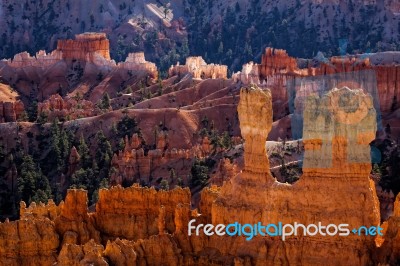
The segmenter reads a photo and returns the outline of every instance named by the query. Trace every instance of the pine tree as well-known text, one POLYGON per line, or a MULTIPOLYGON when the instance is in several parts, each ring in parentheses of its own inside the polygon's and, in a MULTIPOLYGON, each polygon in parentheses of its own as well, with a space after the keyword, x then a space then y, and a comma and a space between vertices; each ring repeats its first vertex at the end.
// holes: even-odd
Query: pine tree
POLYGON ((60 146, 61 141, 60 136, 61 135, 60 130, 58 123, 59 122, 57 118, 53 121, 51 128, 51 158, 55 160, 56 166, 57 171, 62 171, 64 164, 62 156, 62 152, 60 148, 61 144, 60 146))
POLYGON ((131 86, 128 86, 126 90, 126 94, 131 94, 132 93, 132 89, 131 86))
POLYGON ((108 176, 108 173, 112 156, 112 151, 110 142, 108 141, 103 132, 104 131, 99 131, 96 136, 97 142, 96 161, 100 170, 99 173, 100 178, 104 178, 108 176))
POLYGON ((170 171, 170 178, 171 182, 175 182, 174 181, 176 178, 176 173, 174 168, 171 168, 170 171))
POLYGON ((110 98, 108 93, 106 93, 108 92, 104 93, 101 101, 101 108, 104 109, 109 109, 110 107, 110 98))
POLYGON ((22 159, 22 163, 20 167, 20 173, 17 179, 17 189, 19 198, 24 201, 28 203, 32 201, 38 202, 39 201, 46 202, 51 196, 51 189, 47 177, 42 174, 40 168, 36 167, 32 157, 29 155, 24 155, 22 159))
POLYGON ((165 190, 169 190, 169 184, 167 180, 166 179, 162 179, 162 181, 160 183, 160 189, 165 190))
POLYGON ((92 158, 91 158, 89 149, 87 145, 83 136, 84 135, 81 135, 78 147, 78 153, 80 154, 81 162, 81 167, 84 169, 90 168, 90 167, 92 164, 92 158))

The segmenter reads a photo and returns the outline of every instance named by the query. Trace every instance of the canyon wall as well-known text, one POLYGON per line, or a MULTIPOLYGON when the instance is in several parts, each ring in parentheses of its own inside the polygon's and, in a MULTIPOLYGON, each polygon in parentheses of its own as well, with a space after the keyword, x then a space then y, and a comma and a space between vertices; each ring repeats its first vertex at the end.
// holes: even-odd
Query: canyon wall
POLYGON ((35 56, 31 56, 28 52, 24 52, 16 54, 12 60, 2 60, 12 68, 21 68, 32 67, 43 68, 41 69, 47 68, 55 64, 61 60, 62 60, 62 52, 56 50, 48 54, 45 51, 41 50, 35 54, 37 55, 35 56))
POLYGON ((175 230, 175 209, 178 204, 190 204, 190 193, 189 189, 178 188, 168 191, 161 190, 157 191, 153 188, 143 188, 135 185, 125 189, 118 187, 113 187, 108 190, 99 190, 99 199, 96 205, 96 210, 94 217, 96 228, 102 232, 103 240, 109 239, 121 238, 131 240, 145 239, 152 235, 158 235, 160 227, 165 232, 173 233, 175 230))

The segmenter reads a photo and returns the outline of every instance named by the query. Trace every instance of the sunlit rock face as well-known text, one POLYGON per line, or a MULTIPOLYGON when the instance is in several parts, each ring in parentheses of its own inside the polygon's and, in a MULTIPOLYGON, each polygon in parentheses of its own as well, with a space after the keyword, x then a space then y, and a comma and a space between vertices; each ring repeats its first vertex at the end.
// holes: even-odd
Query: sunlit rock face
POLYGON ((110 60, 110 54, 109 41, 107 38, 105 33, 83 33, 75 36, 75 40, 59 40, 57 46, 57 50, 62 52, 64 59, 68 59, 83 60, 92 61, 95 53, 99 54, 106 59, 110 60))
MULTIPOLYGON (((269 92, 253 86, 242 89, 238 111, 241 124, 242 135, 245 141, 245 170, 223 185, 212 206, 211 217, 213 224, 238 222, 254 224, 260 221, 265 224, 282 222, 292 224, 296 222, 306 224, 317 223, 328 224, 333 223, 337 224, 346 223, 353 227, 378 225, 380 220, 378 202, 373 182, 369 179, 370 165, 370 152, 368 144, 374 137, 376 129, 376 115, 370 96, 360 91, 352 91, 346 88, 331 91, 321 98, 311 96, 305 104, 303 133, 306 146, 306 152, 303 169, 304 173, 298 182, 292 185, 279 183, 271 177, 265 152, 264 143, 271 124, 272 108, 262 108, 271 104, 271 97, 269 92), (346 148, 350 146, 352 151, 346 148), (333 163, 327 163, 330 159, 333 163)), ((300 260, 302 264, 311 265, 317 263, 363 265, 369 261, 374 245, 374 237, 351 235, 347 237, 332 236, 328 237, 317 235, 315 236, 302 236, 301 245, 298 238, 289 238, 283 246, 278 246, 277 254, 291 252, 286 260, 290 264, 300 260), (299 252, 301 246, 308 251, 299 252), (321 258, 321 251, 325 254, 321 258)), ((268 244, 254 241, 254 245, 261 248, 264 244, 267 249, 264 262, 268 264, 272 250, 268 250, 268 244)), ((282 240, 272 238, 275 246, 282 240)))
POLYGON ((198 78, 205 79, 210 78, 214 79, 218 78, 222 78, 226 79, 227 75, 228 69, 226 65, 211 64, 207 64, 201 56, 195 57, 187 57, 185 65, 179 65, 179 62, 176 66, 171 66, 168 72, 169 76, 191 74, 194 78, 198 78))

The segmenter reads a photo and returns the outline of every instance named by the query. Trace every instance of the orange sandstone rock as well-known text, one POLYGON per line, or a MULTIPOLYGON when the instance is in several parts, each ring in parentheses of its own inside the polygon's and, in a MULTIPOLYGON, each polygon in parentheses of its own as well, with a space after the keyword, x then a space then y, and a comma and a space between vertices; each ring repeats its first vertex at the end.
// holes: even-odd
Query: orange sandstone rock
POLYGON ((54 227, 54 223, 47 218, 40 218, 36 219, 22 219, 17 221, 1 223, 0 226, 0 265, 51 265, 56 261, 57 251, 59 244, 59 239, 54 227))
POLYGON ((54 221, 55 223, 56 229, 59 234, 64 237, 65 234, 70 231, 77 233, 77 244, 83 244, 87 242, 91 239, 94 239, 96 243, 100 243, 100 236, 99 232, 95 229, 94 224, 93 217, 88 214, 87 197, 87 192, 83 190, 78 190, 70 189, 67 191, 67 195, 63 204, 60 208, 60 215, 56 217, 54 221))
POLYGON ((106 59, 110 60, 110 56, 109 41, 106 37, 106 33, 84 33, 82 34, 75 35, 75 40, 59 40, 57 44, 57 50, 61 51, 64 59, 71 59, 87 61, 93 61, 95 54, 100 55, 106 59))
MULTIPOLYGON (((222 186, 221 191, 212 205, 211 218, 213 224, 234 222, 255 224, 259 221, 265 224, 277 222, 311 224, 319 221, 324 224, 335 223, 348 223, 351 227, 368 226, 377 226, 380 222, 378 202, 373 182, 369 178, 370 169, 365 160, 369 161, 369 150, 365 147, 356 147, 350 151, 346 148, 356 136, 358 132, 374 131, 376 127, 376 119, 374 110, 368 96, 359 91, 336 90, 327 94, 325 100, 307 105, 306 109, 321 115, 350 122, 352 118, 351 114, 365 105, 368 111, 365 117, 355 125, 346 123, 338 125, 334 121, 335 127, 323 140, 329 140, 334 143, 330 149, 326 148, 324 153, 307 157, 307 149, 303 169, 304 173, 298 182, 292 185, 279 183, 272 178, 265 152, 265 140, 272 123, 271 115, 271 94, 254 87, 250 89, 242 89, 238 109, 242 135, 245 141, 245 169, 240 173, 222 186), (358 102, 354 110, 340 110, 339 106, 331 105, 344 91, 352 102, 358 102), (337 160, 331 165, 322 165, 317 169, 309 166, 314 160, 323 162, 333 156, 337 160), (343 154, 358 154, 360 160, 343 154), (316 110, 323 110, 327 111, 319 113, 316 110)), ((302 264, 307 265, 324 263, 330 265, 340 264, 363 265, 369 261, 375 246, 374 238, 367 236, 350 235, 345 238, 337 236, 329 237, 316 236, 302 237, 301 245, 307 249, 298 252, 299 238, 289 238, 282 247, 279 239, 272 239, 272 244, 266 239, 252 240, 251 248, 260 252, 258 256, 248 251, 247 254, 254 259, 259 259, 259 263, 267 264, 274 260, 269 256, 282 259, 291 265, 300 260, 302 264), (322 249, 331 251, 321 255, 322 249)), ((324 127, 325 123, 324 119, 313 118, 305 115, 304 130, 305 142, 318 139, 314 127, 324 127), (316 136, 309 135, 314 131, 316 136)), ((240 250, 233 248, 228 253, 239 255, 240 250)))
POLYGON ((158 220, 162 216, 165 221, 165 231, 171 233, 175 231, 174 217, 175 213, 175 209, 178 204, 190 204, 190 191, 187 189, 176 188, 172 190, 168 191, 161 190, 157 191, 153 188, 141 188, 138 186, 133 186, 125 189, 119 186, 113 187, 107 190, 101 189, 99 192, 99 198, 94 216, 96 227, 108 238, 114 239, 118 237, 132 240, 145 239, 152 235, 156 235, 159 233, 158 220), (160 216, 160 206, 163 206, 165 214, 160 216))

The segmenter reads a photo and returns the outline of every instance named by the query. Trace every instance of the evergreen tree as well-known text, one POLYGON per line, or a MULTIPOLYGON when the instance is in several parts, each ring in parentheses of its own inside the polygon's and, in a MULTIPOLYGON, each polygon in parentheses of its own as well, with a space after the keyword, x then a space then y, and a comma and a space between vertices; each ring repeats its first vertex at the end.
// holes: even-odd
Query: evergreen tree
POLYGON ((140 135, 140 129, 139 131, 138 125, 135 118, 131 118, 127 115, 124 115, 124 116, 121 121, 119 121, 117 125, 118 137, 123 138, 126 136, 130 136, 135 133, 139 133, 140 135))
POLYGON ((17 179, 17 188, 18 194, 20 199, 28 203, 28 204, 32 201, 38 202, 39 201, 46 202, 51 196, 51 189, 47 177, 42 174, 40 168, 36 167, 32 157, 29 155, 24 155, 22 159, 22 163, 20 167, 20 173, 17 179))
POLYGON ((81 135, 78 147, 78 152, 80 156, 81 164, 82 168, 85 169, 89 169, 92 164, 92 158, 91 158, 89 149, 87 145, 83 136, 84 135, 81 135))
POLYGON ((108 93, 106 93, 108 92, 104 93, 102 98, 101 103, 100 105, 102 109, 109 109, 110 107, 110 98, 108 93))
POLYGON ((201 161, 197 158, 195 158, 195 160, 191 169, 191 175, 192 177, 191 182, 192 186, 199 186, 197 185, 205 186, 209 177, 208 174, 208 167, 204 161, 201 161))
POLYGON ((58 172, 62 171, 64 164, 62 156, 62 152, 60 148, 61 139, 60 138, 60 131, 58 123, 59 122, 57 118, 53 121, 51 128, 51 148, 50 159, 55 161, 56 168, 58 172))
POLYGON ((162 181, 160 183, 160 189, 165 190, 169 190, 169 184, 167 180, 166 179, 162 179, 162 181))
POLYGON ((97 141, 96 162, 100 170, 99 173, 100 178, 104 178, 108 176, 108 173, 112 156, 112 151, 110 142, 108 141, 103 132, 104 131, 99 131, 96 137, 97 141))

